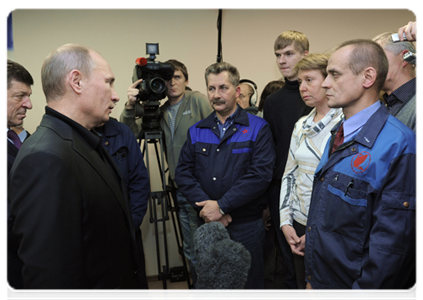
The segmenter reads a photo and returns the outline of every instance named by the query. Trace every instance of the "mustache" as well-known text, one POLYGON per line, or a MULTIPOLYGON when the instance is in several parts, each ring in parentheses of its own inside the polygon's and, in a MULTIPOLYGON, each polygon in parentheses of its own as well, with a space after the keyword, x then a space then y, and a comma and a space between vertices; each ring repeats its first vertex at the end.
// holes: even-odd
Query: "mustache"
POLYGON ((224 100, 220 99, 213 99, 212 102, 214 104, 225 104, 226 102, 224 100))

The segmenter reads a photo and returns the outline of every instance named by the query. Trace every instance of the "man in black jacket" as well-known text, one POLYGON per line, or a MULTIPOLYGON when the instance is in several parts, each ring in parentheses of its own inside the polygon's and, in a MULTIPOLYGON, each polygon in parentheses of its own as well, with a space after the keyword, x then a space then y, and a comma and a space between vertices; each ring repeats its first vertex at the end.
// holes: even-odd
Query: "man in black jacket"
POLYGON ((109 115, 119 98, 114 88, 114 75, 109 65, 100 54, 83 46, 68 44, 53 51, 45 60, 41 71, 43 89, 47 99, 46 112, 38 128, 22 146, 10 173, 9 197, 11 201, 11 215, 13 222, 13 232, 18 238, 19 246, 18 255, 23 263, 22 275, 24 288, 33 289, 108 289, 139 288, 135 238, 126 190, 122 176, 112 157, 104 148, 100 136, 92 129, 109 120, 109 115))
POLYGON ((276 62, 281 74, 285 79, 285 85, 279 90, 269 96, 266 100, 263 112, 264 118, 269 124, 271 129, 276 149, 276 159, 272 182, 268 189, 268 203, 271 217, 276 230, 277 239, 282 253, 286 269, 285 288, 296 288, 296 283, 292 253, 288 245, 280 228, 279 213, 279 201, 281 184, 281 180, 284 172, 289 149, 292 132, 296 121, 302 116, 306 115, 311 111, 310 107, 306 106, 301 97, 299 90, 299 85, 297 79, 297 73, 294 68, 297 62, 308 54, 309 44, 307 37, 303 33, 295 31, 285 31, 277 37, 274 46, 276 62))
MULTIPOLYGON (((7 62, 7 117, 8 139, 7 145, 8 169, 8 176, 9 174, 21 145, 21 142, 16 132, 12 130, 12 127, 21 126, 26 115, 27 109, 32 109, 32 104, 30 98, 32 91, 31 87, 34 82, 30 73, 21 65, 13 61, 9 60, 7 62)), ((8 281, 11 287, 18 289, 23 287, 22 277, 21 275, 22 263, 17 254, 17 245, 16 238, 12 232, 12 224, 10 216, 10 205, 8 204, 8 276, 8 281)))

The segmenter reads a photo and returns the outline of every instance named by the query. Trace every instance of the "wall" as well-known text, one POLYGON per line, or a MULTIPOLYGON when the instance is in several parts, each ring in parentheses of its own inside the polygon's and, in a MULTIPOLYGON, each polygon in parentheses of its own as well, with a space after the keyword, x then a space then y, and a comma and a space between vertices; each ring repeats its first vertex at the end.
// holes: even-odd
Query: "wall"
MULTIPOLYGON (((27 115, 24 125, 30 132, 34 132, 44 112, 45 100, 41 86, 40 72, 43 61, 50 51, 65 43, 76 43, 85 45, 99 51, 109 63, 116 77, 116 89, 121 99, 111 115, 118 119, 126 100, 126 92, 131 80, 135 59, 145 55, 145 43, 160 43, 160 53, 156 60, 163 61, 174 58, 185 63, 189 71, 189 86, 193 89, 205 93, 204 69, 216 61, 217 51, 217 9, 197 10, 17 10, 13 12, 14 51, 8 56, 26 67, 33 76, 35 81, 32 98, 34 108, 27 115)), ((384 31, 395 31, 409 21, 415 21, 416 17, 412 11, 406 9, 398 10, 278 10, 243 10, 223 9, 222 34, 223 60, 229 62, 238 67, 242 78, 247 78, 257 82, 259 93, 268 82, 281 77, 274 60, 273 42, 280 33, 286 30, 297 30, 306 34, 310 40, 310 53, 323 52, 346 40, 357 38, 371 38, 384 31)), ((147 275, 158 274, 155 245, 154 228, 148 221, 148 213, 142 227, 147 266, 147 275)), ((171 222, 167 222, 167 238, 169 245, 170 267, 182 265, 177 249, 171 222)), ((160 179, 156 176, 152 176, 153 190, 160 189, 160 179)), ((152 165, 151 169, 156 171, 154 149, 151 148, 152 165)), ((159 233, 163 241, 163 233, 160 229, 159 233)))

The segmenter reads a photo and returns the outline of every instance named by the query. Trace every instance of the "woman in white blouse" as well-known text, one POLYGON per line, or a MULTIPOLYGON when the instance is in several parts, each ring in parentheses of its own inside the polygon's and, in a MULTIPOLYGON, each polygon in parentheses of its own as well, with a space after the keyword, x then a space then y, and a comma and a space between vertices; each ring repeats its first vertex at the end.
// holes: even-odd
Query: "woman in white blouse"
POLYGON ((331 135, 330 131, 342 118, 342 109, 332 109, 327 105, 326 90, 320 86, 327 75, 326 69, 329 56, 322 54, 310 54, 297 63, 296 68, 298 72, 299 89, 304 102, 307 106, 314 107, 310 114, 299 119, 296 123, 292 134, 289 154, 281 186, 280 205, 280 226, 293 253, 298 288, 305 288, 306 284, 305 279, 304 254, 305 242, 305 229, 310 203, 314 173, 328 140, 331 135))

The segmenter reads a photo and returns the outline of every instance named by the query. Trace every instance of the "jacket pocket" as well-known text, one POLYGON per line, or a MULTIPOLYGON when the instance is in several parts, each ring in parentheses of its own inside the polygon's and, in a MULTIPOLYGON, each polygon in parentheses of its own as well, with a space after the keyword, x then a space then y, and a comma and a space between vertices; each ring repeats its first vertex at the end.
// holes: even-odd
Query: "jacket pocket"
POLYGON ((348 186, 340 182, 336 182, 328 185, 328 195, 322 228, 327 231, 331 231, 340 235, 356 241, 363 246, 368 219, 367 218, 367 206, 366 193, 348 186))
POLYGON ((241 146, 232 149, 231 162, 231 163, 234 167, 234 170, 242 170, 246 171, 250 165, 251 156, 252 148, 248 145, 239 145, 241 146))
POLYGON ((409 254, 415 252, 416 242, 416 206, 415 195, 409 195, 399 192, 388 191, 386 192, 382 192, 382 204, 380 218, 380 234, 379 247, 383 250, 396 253, 405 254, 409 254))
POLYGON ((211 145, 205 143, 197 142, 195 145, 195 169, 198 170, 206 170, 208 167, 209 162, 210 164, 210 159, 209 157, 211 149, 211 145))

